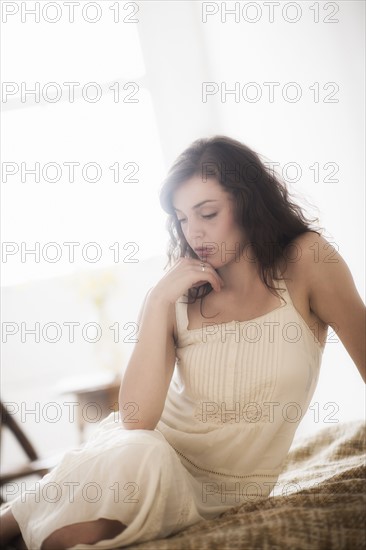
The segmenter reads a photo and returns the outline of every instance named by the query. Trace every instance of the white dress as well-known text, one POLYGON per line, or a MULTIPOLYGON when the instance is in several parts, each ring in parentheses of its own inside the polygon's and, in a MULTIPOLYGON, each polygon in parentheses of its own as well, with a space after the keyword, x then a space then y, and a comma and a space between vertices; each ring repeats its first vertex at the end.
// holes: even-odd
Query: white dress
POLYGON ((39 549, 43 541, 56 530, 71 524, 105 518, 121 522, 128 527, 113 539, 102 540, 92 545, 78 544, 72 548, 117 548, 139 542, 167 537, 203 519, 212 519, 227 510, 244 502, 267 498, 275 485, 299 424, 306 412, 316 387, 322 358, 323 348, 293 305, 284 280, 276 285, 283 293, 283 305, 251 321, 216 324, 209 318, 201 329, 188 330, 187 305, 182 297, 175 303, 178 337, 176 352, 177 360, 161 418, 154 430, 126 430, 119 421, 119 413, 111 413, 82 447, 67 453, 57 467, 35 484, 34 490, 19 496, 10 505, 28 548, 39 549))

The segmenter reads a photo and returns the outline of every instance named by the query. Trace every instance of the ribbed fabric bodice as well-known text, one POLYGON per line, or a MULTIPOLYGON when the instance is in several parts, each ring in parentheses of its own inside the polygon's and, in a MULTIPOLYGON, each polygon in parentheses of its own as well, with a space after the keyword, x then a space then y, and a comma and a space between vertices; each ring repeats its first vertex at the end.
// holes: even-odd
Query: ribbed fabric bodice
POLYGON ((234 321, 218 324, 208 319, 202 328, 188 330, 187 304, 182 296, 176 303, 176 314, 178 337, 176 352, 177 360, 162 415, 157 427, 177 452, 187 469, 196 477, 215 479, 238 479, 273 480, 277 479, 299 424, 306 412, 317 384, 322 356, 323 348, 294 306, 284 280, 275 283, 282 294, 283 305, 257 318, 242 322, 234 321))

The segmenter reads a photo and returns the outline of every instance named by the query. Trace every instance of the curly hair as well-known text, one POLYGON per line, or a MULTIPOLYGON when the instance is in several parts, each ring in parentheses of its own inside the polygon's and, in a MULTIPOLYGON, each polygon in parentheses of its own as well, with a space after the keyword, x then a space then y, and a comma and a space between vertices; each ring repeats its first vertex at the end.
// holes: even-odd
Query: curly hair
MULTIPOLYGON (((172 264, 181 257, 200 258, 186 241, 172 204, 173 193, 185 182, 194 176, 201 176, 203 181, 208 178, 215 178, 234 199, 234 217, 239 226, 244 229, 249 242, 254 248, 259 268, 259 273, 262 280, 272 293, 278 296, 276 289, 271 283, 275 280, 279 280, 276 273, 277 265, 281 259, 287 264, 286 248, 293 239, 306 232, 312 231, 320 235, 319 231, 311 228, 311 223, 318 220, 317 218, 307 219, 299 206, 292 201, 288 189, 275 172, 265 165, 258 154, 244 144, 226 136, 217 135, 209 138, 198 139, 180 154, 171 167, 160 189, 159 199, 162 208, 168 215, 166 225, 170 238, 167 250, 168 261, 165 267, 172 264)), ((208 282, 200 286, 188 289, 187 295, 189 303, 205 296, 214 289, 208 282)))

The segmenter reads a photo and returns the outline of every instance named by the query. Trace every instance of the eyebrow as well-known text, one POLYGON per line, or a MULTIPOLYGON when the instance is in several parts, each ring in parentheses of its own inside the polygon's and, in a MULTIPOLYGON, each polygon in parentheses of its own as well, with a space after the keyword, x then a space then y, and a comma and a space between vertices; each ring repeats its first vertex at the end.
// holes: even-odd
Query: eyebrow
MULTIPOLYGON (((192 209, 196 209, 203 205, 204 204, 210 202, 220 202, 217 200, 206 200, 199 203, 198 203, 192 207, 192 209)), ((180 210, 173 207, 173 210, 183 213, 180 210)))

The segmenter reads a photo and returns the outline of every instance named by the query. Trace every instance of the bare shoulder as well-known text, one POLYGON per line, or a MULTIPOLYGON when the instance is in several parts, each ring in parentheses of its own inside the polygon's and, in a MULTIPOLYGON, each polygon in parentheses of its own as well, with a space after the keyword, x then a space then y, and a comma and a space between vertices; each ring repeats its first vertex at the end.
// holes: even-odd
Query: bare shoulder
POLYGON ((366 376, 365 357, 365 306, 358 292, 351 272, 346 262, 340 253, 337 243, 331 242, 314 232, 307 232, 294 240, 291 252, 295 261, 289 262, 289 271, 298 288, 302 288, 308 297, 310 310, 321 322, 332 327, 340 339, 359 370, 364 380, 366 376))
POLYGON ((310 280, 313 276, 313 270, 320 250, 324 250, 328 243, 325 239, 314 232, 309 231, 300 235, 291 241, 284 250, 285 261, 280 261, 280 271, 286 280, 295 300, 297 298, 304 303, 306 302, 310 308, 310 280))
POLYGON ((350 290, 350 285, 352 278, 349 268, 339 252, 339 248, 337 243, 329 241, 324 237, 312 231, 308 231, 295 239, 290 243, 288 253, 289 263, 292 274, 296 275, 296 279, 306 282, 310 300, 312 295, 319 294, 318 290, 321 286, 324 291, 325 287, 333 291, 342 283, 346 283, 344 290, 346 292, 350 290))
POLYGON ((338 251, 338 245, 313 231, 308 231, 295 238, 288 246, 285 254, 288 261, 286 271, 293 282, 294 287, 302 290, 303 294, 307 296, 311 310, 316 313, 325 323, 329 324, 329 319, 324 319, 324 309, 323 304, 330 300, 337 300, 333 294, 346 296, 352 294, 355 289, 351 273, 346 263, 338 251))
POLYGON ((326 261, 330 263, 337 262, 337 246, 330 242, 321 235, 313 231, 307 231, 291 241, 286 250, 286 256, 291 267, 291 271, 295 273, 303 278, 307 278, 317 268, 317 264, 322 263, 326 261))
POLYGON ((282 275, 285 279, 293 304, 304 320, 320 342, 324 344, 326 339, 328 326, 312 307, 311 298, 312 287, 311 281, 314 277, 313 271, 314 265, 319 250, 324 248, 327 243, 327 241, 314 232, 310 231, 300 235, 291 241, 284 251, 286 262, 280 265, 280 270, 282 275))

